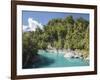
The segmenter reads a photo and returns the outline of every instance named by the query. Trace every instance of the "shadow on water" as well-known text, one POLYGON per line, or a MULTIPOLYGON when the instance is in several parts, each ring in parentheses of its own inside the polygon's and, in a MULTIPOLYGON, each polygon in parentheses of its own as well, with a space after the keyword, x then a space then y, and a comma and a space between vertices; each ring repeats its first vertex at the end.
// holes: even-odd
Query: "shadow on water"
MULTIPOLYGON (((49 65, 53 63, 54 63, 54 59, 49 58, 42 55, 38 55, 37 57, 38 59, 37 60, 32 62, 33 63, 29 63, 25 66, 23 66, 23 69, 36 68, 41 68, 49 65)), ((31 58, 31 60, 32 60, 32 59, 31 58)))

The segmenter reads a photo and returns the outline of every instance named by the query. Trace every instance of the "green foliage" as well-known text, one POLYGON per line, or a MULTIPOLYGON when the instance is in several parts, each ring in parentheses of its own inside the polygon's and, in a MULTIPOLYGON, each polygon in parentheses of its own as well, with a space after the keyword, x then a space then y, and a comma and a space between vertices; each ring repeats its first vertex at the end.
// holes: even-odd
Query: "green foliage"
POLYGON ((89 51, 89 28, 87 28, 85 32, 87 32, 85 34, 84 43, 84 47, 86 51, 89 51))
POLYGON ((30 58, 32 58, 32 56, 37 55, 38 49, 37 45, 37 41, 34 39, 33 38, 34 36, 33 35, 34 31, 33 33, 31 32, 26 32, 28 33, 23 33, 23 43, 22 41, 23 47, 23 55, 22 53, 23 57, 22 60, 23 58, 22 62, 23 60, 23 66, 26 66, 28 63, 30 58))
POLYGON ((89 22, 82 18, 80 18, 76 20, 74 20, 72 16, 69 16, 65 18, 58 18, 50 20, 45 26, 44 24, 43 30, 38 27, 36 30, 37 31, 29 32, 24 32, 23 35, 23 54, 35 54, 36 56, 38 49, 47 49, 47 47, 49 44, 53 47, 57 49, 73 49, 86 50, 84 51, 88 53, 85 54, 88 54, 89 48, 89 22))

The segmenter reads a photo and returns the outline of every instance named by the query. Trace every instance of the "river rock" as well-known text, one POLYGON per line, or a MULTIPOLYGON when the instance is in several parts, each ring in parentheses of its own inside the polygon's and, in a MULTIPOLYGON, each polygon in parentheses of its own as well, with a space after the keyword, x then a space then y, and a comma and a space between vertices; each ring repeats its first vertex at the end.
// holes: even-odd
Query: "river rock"
POLYGON ((69 58, 71 58, 75 56, 74 52, 72 51, 68 51, 70 52, 66 52, 66 55, 65 53, 64 57, 69 58))

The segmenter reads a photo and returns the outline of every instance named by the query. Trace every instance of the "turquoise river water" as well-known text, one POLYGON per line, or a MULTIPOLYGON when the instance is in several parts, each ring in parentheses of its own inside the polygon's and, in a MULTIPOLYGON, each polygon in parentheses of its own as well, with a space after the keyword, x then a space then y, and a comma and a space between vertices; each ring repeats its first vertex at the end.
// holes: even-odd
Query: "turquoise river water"
POLYGON ((38 52, 40 60, 32 64, 31 67, 27 67, 30 68, 43 68, 56 67, 69 67, 82 66, 89 66, 89 60, 88 62, 83 60, 84 59, 76 58, 66 58, 65 59, 64 54, 60 53, 56 53, 44 51, 41 50, 39 51, 38 52))

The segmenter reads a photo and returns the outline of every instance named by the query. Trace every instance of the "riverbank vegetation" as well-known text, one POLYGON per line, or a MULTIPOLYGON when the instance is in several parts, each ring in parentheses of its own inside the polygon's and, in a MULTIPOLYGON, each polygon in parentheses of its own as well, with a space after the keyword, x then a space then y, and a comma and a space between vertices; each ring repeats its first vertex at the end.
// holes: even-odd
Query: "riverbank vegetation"
POLYGON ((73 19, 73 17, 72 16, 68 16, 65 18, 55 18, 51 20, 45 25, 44 25, 43 29, 40 29, 38 26, 35 31, 29 32, 23 32, 23 60, 23 65, 27 64, 29 60, 31 64, 30 56, 31 57, 35 56, 33 55, 38 55, 38 50, 41 49, 46 50, 51 48, 55 48, 56 50, 69 49, 74 51, 76 50, 80 52, 82 52, 84 58, 88 57, 89 55, 89 21, 88 21, 81 17, 77 19, 73 19))

